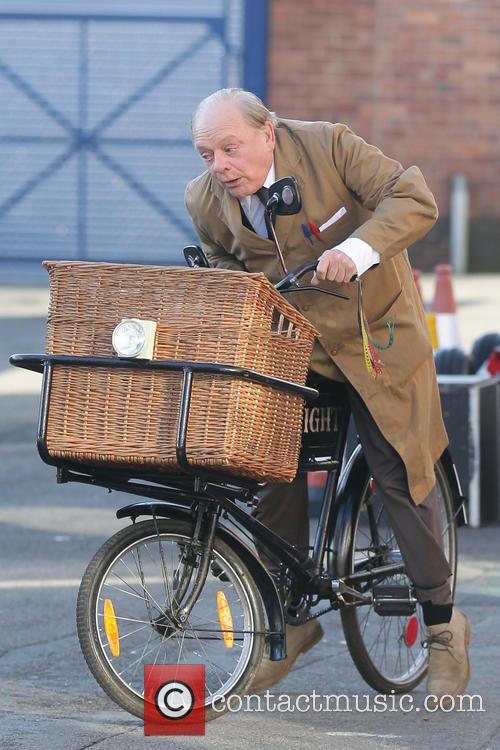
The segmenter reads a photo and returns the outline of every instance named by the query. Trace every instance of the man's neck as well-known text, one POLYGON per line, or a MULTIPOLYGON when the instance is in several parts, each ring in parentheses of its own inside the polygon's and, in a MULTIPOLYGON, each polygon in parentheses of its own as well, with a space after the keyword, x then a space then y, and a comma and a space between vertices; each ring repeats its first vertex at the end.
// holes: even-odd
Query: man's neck
MULTIPOLYGON (((275 173, 274 156, 272 162, 265 180, 263 184, 264 187, 268 187, 275 182, 275 173)), ((245 210, 249 209, 252 197, 252 195, 248 195, 250 196, 245 196, 239 199, 240 203, 245 210)))
POLYGON ((272 163, 266 178, 263 184, 264 187, 268 187, 275 182, 275 171, 274 156, 272 162, 272 163))

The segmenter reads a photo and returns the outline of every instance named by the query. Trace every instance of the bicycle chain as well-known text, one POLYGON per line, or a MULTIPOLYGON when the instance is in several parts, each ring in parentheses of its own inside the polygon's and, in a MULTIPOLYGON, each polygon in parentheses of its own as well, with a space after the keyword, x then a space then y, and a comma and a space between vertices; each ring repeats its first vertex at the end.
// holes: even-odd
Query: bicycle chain
POLYGON ((308 617, 299 620, 298 624, 301 625, 318 618, 327 613, 333 611, 337 609, 336 607, 331 606, 317 612, 317 613, 309 615, 308 617))
POLYGON ((330 606, 307 618, 306 622, 307 621, 315 619, 329 612, 337 610, 336 609, 336 608, 332 606, 330 606))

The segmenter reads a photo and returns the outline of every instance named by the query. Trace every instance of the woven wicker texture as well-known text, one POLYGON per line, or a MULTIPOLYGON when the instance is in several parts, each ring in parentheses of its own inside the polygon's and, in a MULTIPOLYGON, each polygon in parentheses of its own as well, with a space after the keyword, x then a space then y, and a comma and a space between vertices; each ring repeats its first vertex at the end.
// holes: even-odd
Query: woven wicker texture
MULTIPOLYGON (((184 360, 236 365, 304 385, 315 333, 311 324, 273 288, 264 275, 220 270, 99 263, 46 261, 51 293, 47 328, 46 349, 49 353, 116 357, 112 347, 112 332, 123 317, 158 321, 154 360, 184 360)), ((136 464, 148 471, 178 472, 175 452, 182 374, 171 371, 140 371, 132 368, 74 367, 57 365, 53 371, 47 431, 47 448, 51 455, 87 463, 118 466, 136 464)), ((302 427, 303 399, 284 390, 232 377, 195 373, 187 435, 187 457, 191 464, 261 481, 291 481, 296 474, 302 427)))

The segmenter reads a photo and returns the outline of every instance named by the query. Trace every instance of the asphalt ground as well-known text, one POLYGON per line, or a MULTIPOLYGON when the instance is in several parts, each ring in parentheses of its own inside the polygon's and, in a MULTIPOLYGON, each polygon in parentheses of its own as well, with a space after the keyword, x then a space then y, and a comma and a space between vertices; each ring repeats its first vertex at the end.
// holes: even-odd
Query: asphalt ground
POLYGON ((290 675, 271 691, 270 708, 259 712, 234 712, 208 724, 204 737, 144 737, 142 722, 115 706, 94 681, 81 655, 76 634, 75 609, 78 585, 86 565, 100 544, 125 523, 115 519, 115 510, 128 502, 130 497, 94 488, 55 484, 55 470, 40 462, 34 444, 38 406, 39 375, 23 377, 7 365, 8 354, 43 350, 45 291, 10 288, 8 295, 0 288, 0 470, 1 474, 0 517, 2 531, 0 545, 0 745, 1 749, 74 750, 96 747, 100 750, 127 750, 131 748, 279 748, 355 748, 361 750, 417 748, 500 750, 500 619, 499 526, 459 529, 459 564, 456 603, 469 617, 472 624, 472 677, 467 693, 481 697, 473 703, 475 710, 432 713, 424 711, 424 684, 413 691, 413 710, 367 711, 377 693, 368 688, 357 672, 347 651, 338 613, 331 613, 322 618, 326 636, 314 649, 299 657, 290 675), (280 696, 289 696, 292 707, 297 696, 311 695, 313 690, 319 695, 347 695, 349 711, 304 710, 280 711, 275 708, 280 696))

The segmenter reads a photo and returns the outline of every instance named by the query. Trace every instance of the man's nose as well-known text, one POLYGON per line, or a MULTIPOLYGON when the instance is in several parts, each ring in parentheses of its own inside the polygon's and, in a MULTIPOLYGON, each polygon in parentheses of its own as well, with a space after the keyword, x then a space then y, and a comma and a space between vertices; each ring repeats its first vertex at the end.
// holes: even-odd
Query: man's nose
POLYGON ((226 155, 222 154, 214 154, 213 169, 217 173, 221 173, 227 170, 228 165, 228 161, 226 155))

